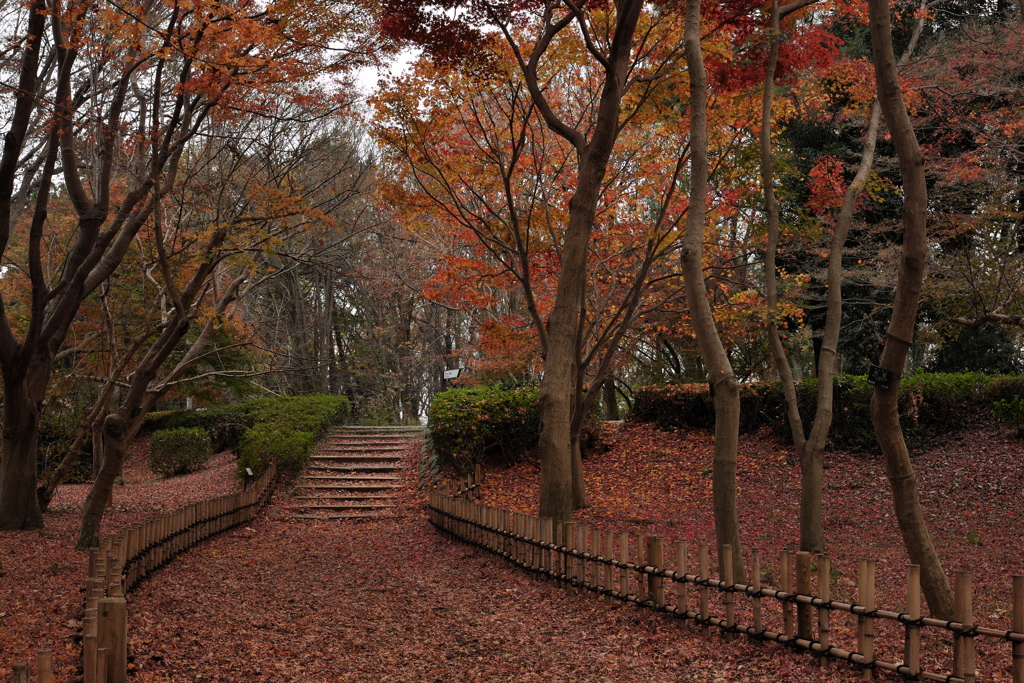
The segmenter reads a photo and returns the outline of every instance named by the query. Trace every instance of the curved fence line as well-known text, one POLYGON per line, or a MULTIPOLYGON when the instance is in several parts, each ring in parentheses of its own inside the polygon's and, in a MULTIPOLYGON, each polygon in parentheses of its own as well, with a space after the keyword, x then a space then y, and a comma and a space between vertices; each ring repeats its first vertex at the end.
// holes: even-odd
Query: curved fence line
POLYGON ((431 491, 429 498, 430 522, 442 532, 500 556, 526 570, 619 600, 694 621, 705 635, 714 626, 730 638, 739 633, 758 640, 770 640, 826 658, 848 661, 862 669, 865 680, 871 678, 875 669, 886 670, 914 680, 971 683, 977 680, 975 640, 1009 641, 1012 653, 1010 663, 1013 683, 1024 683, 1024 576, 1012 577, 1012 630, 979 627, 973 621, 970 572, 955 572, 955 618, 949 621, 921 617, 920 567, 910 564, 907 577, 907 603, 904 611, 876 609, 874 584, 875 560, 860 560, 856 602, 848 603, 831 599, 831 567, 828 558, 804 552, 783 552, 780 557, 781 590, 761 586, 761 558, 757 550, 753 551, 751 585, 732 582, 733 549, 726 545, 721 556, 720 579, 710 577, 708 543, 699 543, 697 573, 688 572, 689 552, 687 541, 679 541, 674 548, 674 570, 667 567, 664 541, 657 537, 635 538, 626 532, 619 533, 492 508, 471 500, 475 486, 431 491), (921 630, 926 627, 949 633, 952 665, 950 673, 924 671, 921 662, 921 630), (892 622, 904 631, 902 660, 890 661, 874 657, 874 639, 879 622, 892 622), (846 650, 831 644, 830 616, 835 611, 857 616, 856 649, 846 650), (782 631, 772 631, 762 626, 762 600, 776 601, 782 610, 782 631), (739 624, 736 615, 736 598, 748 598, 751 624, 739 624), (711 616, 711 592, 719 593, 722 615, 711 616), (817 573, 816 594, 812 589, 812 573, 817 573))
MULTIPOLYGON (((90 548, 85 591, 85 615, 82 622, 83 644, 83 683, 124 683, 127 678, 127 611, 125 595, 156 570, 177 556, 206 539, 251 520, 269 500, 276 480, 276 467, 272 466, 243 491, 191 504, 105 537, 100 548, 90 548)), ((52 679, 51 655, 48 648, 41 648, 37 654, 36 670, 38 683, 50 683, 52 679)), ((15 683, 30 683, 30 665, 24 662, 13 665, 11 680, 15 683)))

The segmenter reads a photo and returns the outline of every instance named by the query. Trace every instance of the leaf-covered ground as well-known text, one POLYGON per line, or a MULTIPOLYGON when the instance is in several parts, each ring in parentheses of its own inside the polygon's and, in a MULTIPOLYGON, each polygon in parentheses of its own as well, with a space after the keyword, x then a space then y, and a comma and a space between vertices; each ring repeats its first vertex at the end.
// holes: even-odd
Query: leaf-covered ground
MULTIPOLYGON (((36 647, 51 642, 55 665, 61 674, 57 680, 69 681, 80 660, 79 636, 86 565, 86 554, 73 550, 80 527, 80 507, 88 492, 89 485, 61 485, 44 518, 45 527, 42 531, 22 533, 0 531, 0 680, 7 680, 12 662, 34 660, 36 647)), ((124 485, 114 486, 114 506, 106 512, 102 528, 103 535, 140 522, 162 511, 175 509, 187 503, 223 495, 234 489, 234 457, 227 452, 213 456, 203 471, 191 475, 163 480, 152 473, 147 467, 148 439, 139 439, 132 447, 123 472, 124 485)))
MULTIPOLYGON (((854 681, 860 673, 842 664, 822 668, 811 658, 773 645, 701 636, 696 628, 632 607, 606 605, 593 595, 530 576, 485 553, 440 536, 428 525, 410 474, 404 507, 396 520, 336 523, 286 519, 283 508, 285 490, 253 524, 230 531, 171 562, 130 596, 130 646, 136 681, 709 681, 854 681)), ((997 431, 966 436, 915 458, 925 505, 948 569, 969 568, 976 573, 975 612, 980 623, 1007 626, 1010 573, 1024 573, 1024 515, 1018 494, 1024 484, 1024 443, 997 431)), ((578 519, 601 527, 710 541, 710 438, 702 433, 665 434, 644 425, 632 425, 609 437, 613 449, 586 462, 592 505, 578 519)), ((82 560, 72 550, 76 521, 70 490, 42 534, 1 534, 0 672, 43 640, 53 640, 64 664, 75 654, 74 621, 80 614, 82 560)), ((879 606, 902 605, 903 557, 881 464, 874 458, 830 453, 826 475, 827 532, 838 597, 852 597, 858 557, 878 557, 879 606)), ((772 583, 778 550, 794 546, 797 534, 798 469, 786 463, 785 448, 766 436, 744 437, 739 470, 743 539, 763 551, 766 582, 772 583)), ((120 488, 112 525, 130 523, 149 503, 176 507, 184 494, 216 495, 231 484, 229 466, 195 476, 139 486, 140 496, 120 488)), ((535 504, 537 470, 525 463, 510 470, 491 470, 484 488, 485 502, 530 512, 535 504)), ((1009 647, 982 647, 981 680, 1008 680, 1009 647)), ((852 637, 853 624, 836 618, 836 641, 852 637)), ((882 630, 878 649, 887 653, 900 635, 882 630)), ((63 670, 57 680, 70 681, 72 672, 63 670)))

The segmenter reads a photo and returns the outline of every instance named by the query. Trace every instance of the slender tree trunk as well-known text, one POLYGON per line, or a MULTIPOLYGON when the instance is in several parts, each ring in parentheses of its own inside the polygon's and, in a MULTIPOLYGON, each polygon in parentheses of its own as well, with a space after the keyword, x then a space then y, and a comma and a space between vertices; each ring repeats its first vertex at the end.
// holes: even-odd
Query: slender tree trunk
POLYGON ((84 550, 100 546, 100 529, 105 510, 116 480, 122 468, 125 455, 141 424, 146 411, 142 410, 135 418, 127 417, 131 414, 127 405, 116 411, 107 415, 102 424, 106 455, 82 508, 82 529, 75 549, 84 550))
POLYGON ((691 185, 686 227, 681 254, 682 266, 691 321, 712 390, 716 418, 712 492, 717 544, 720 558, 724 544, 734 548, 734 575, 726 580, 744 577, 736 496, 736 470, 740 409, 738 383, 717 330, 707 294, 702 265, 703 233, 705 223, 708 172, 707 137, 707 80, 702 57, 700 38, 700 0, 687 0, 684 37, 687 62, 690 75, 690 107, 691 185))
POLYGON ((923 285, 927 243, 926 239, 927 191, 923 157, 904 103, 893 52, 890 14, 887 0, 869 0, 868 4, 874 64, 879 101, 899 158, 903 187, 903 242, 893 312, 880 362, 880 367, 892 373, 893 379, 887 389, 876 385, 871 406, 873 426, 884 456, 898 523, 911 562, 921 566, 922 588, 932 614, 941 619, 952 619, 953 605, 952 592, 934 547, 918 497, 915 476, 899 422, 897 400, 901 374, 904 370, 914 330, 920 293, 923 285))
POLYGON ((605 418, 609 421, 616 421, 620 420, 620 415, 617 398, 615 383, 613 377, 607 377, 604 381, 602 388, 603 392, 603 400, 605 411, 605 418))
POLYGON ((37 466, 38 432, 41 400, 34 397, 23 374, 13 377, 5 372, 4 376, 2 458, 0 462, 0 530, 29 530, 43 528, 42 514, 37 498, 37 466))

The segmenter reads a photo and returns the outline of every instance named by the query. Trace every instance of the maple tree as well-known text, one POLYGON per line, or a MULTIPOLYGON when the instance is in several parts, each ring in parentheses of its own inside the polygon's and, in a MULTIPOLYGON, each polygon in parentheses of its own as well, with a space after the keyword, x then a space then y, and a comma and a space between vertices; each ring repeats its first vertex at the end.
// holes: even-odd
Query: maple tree
POLYGON ((236 112, 254 115, 261 105, 247 100, 267 95, 309 97, 294 88, 315 75, 329 73, 344 65, 325 52, 331 37, 353 34, 354 19, 343 11, 318 11, 295 2, 258 7, 250 3, 211 2, 203 7, 155 4, 132 11, 71 3, 46 12, 39 2, 26 7, 13 108, 0 167, 0 250, 6 255, 12 239, 25 241, 26 262, 11 272, 27 279, 22 303, 7 289, 0 307, 0 366, 4 383, 4 432, 0 481, 0 529, 29 529, 42 525, 35 489, 39 412, 45 398, 55 357, 83 301, 116 271, 144 225, 152 221, 157 206, 174 186, 185 149, 209 118, 236 112), (70 199, 72 228, 62 249, 48 251, 47 214, 59 159, 62 189, 70 199), (51 257, 61 260, 61 268, 49 277, 43 264, 51 257), (25 185, 16 192, 13 184, 19 177, 25 185))
POLYGON ((899 275, 891 321, 879 365, 892 379, 886 384, 876 384, 871 406, 872 422, 886 462, 888 478, 893 491, 893 503, 910 560, 921 566, 922 589, 932 612, 939 618, 953 618, 953 596, 947 577, 943 571, 922 511, 915 476, 899 422, 897 401, 899 380, 905 365, 914 328, 919 298, 924 278, 927 243, 926 237, 927 191, 923 158, 903 97, 892 46, 892 33, 888 3, 869 0, 869 13, 878 99, 899 157, 904 198, 903 215, 903 236, 899 275))

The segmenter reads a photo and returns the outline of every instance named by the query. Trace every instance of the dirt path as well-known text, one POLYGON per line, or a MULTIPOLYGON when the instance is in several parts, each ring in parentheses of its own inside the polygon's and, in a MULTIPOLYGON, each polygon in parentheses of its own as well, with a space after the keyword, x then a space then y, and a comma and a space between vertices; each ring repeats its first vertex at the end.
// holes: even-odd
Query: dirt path
POLYGON ((275 506, 253 526, 234 530, 176 560, 130 597, 130 648, 141 681, 638 681, 841 681, 857 679, 852 669, 836 668, 825 673, 806 657, 744 641, 725 645, 719 637, 701 638, 693 628, 631 607, 608 607, 593 596, 525 575, 495 557, 439 536, 416 509, 397 519, 365 522, 317 522, 288 520, 284 508, 275 506))

